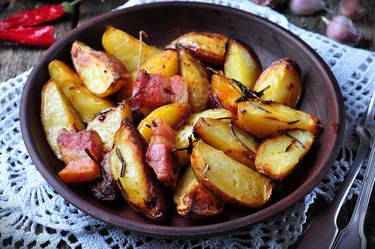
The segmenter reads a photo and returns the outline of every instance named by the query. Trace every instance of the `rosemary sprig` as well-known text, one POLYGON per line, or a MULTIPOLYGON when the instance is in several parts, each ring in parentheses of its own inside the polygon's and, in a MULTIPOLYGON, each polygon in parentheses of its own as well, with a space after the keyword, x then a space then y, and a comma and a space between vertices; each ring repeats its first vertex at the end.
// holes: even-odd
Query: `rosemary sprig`
POLYGON ((86 148, 84 150, 87 155, 98 165, 100 165, 100 163, 98 161, 92 154, 89 150, 90 149, 86 148))
POLYGON ((117 156, 121 162, 121 169, 120 176, 123 177, 125 172, 126 163, 121 154, 121 150, 120 152, 119 148, 116 147, 115 151, 117 156))

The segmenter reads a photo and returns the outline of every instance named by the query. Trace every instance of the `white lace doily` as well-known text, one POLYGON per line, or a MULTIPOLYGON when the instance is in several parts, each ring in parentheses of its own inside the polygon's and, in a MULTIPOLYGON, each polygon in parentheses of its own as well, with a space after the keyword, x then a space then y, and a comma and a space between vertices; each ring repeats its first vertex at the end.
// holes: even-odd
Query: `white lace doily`
MULTIPOLYGON (((323 36, 300 29, 289 23, 284 16, 266 7, 257 6, 249 1, 243 0, 232 1, 226 0, 206 0, 202 2, 226 5, 254 13, 270 20, 290 30, 317 51, 330 67, 339 82, 345 101, 347 123, 344 142, 339 157, 327 175, 310 194, 287 210, 267 221, 256 224, 245 230, 224 236, 198 240, 163 240, 140 236, 102 222, 84 213, 68 203, 51 188, 40 175, 27 153, 21 136, 18 117, 20 98, 29 71, 5 82, 0 83, 0 101, 1 105, 0 120, 0 248, 60 248, 64 246, 72 248, 153 248, 157 247, 168 248, 182 247, 187 248, 201 247, 226 248, 232 247, 237 248, 254 247, 285 248, 296 242, 302 231, 302 227, 306 220, 306 213, 315 198, 319 195, 328 200, 333 198, 334 192, 342 181, 352 162, 357 142, 354 132, 354 128, 358 121, 358 117, 365 109, 375 88, 375 53, 341 45, 323 36)), ((358 194, 360 180, 356 180, 350 194, 358 194)), ((152 1, 130 0, 124 7, 152 1)))

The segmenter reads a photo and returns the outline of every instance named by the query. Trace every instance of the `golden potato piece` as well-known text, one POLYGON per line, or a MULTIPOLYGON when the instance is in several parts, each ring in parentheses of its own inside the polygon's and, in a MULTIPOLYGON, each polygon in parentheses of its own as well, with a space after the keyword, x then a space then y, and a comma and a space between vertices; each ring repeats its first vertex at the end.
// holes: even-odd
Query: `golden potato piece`
POLYGON ((257 154, 255 160, 256 167, 259 172, 266 175, 275 180, 282 180, 293 172, 297 166, 297 165, 308 151, 314 141, 314 135, 308 131, 296 129, 297 130, 292 130, 286 131, 279 135, 265 140, 260 146, 257 154))
POLYGON ((181 215, 186 217, 197 218, 208 216, 213 216, 221 213, 224 207, 224 202, 215 197, 212 193, 199 183, 191 167, 188 167, 185 173, 179 181, 173 197, 176 206, 177 212, 181 215))
POLYGON ((42 91, 41 102, 41 120, 46 136, 48 143, 58 159, 62 160, 62 156, 57 141, 58 134, 60 129, 64 128, 69 131, 78 131, 84 129, 84 125, 80 117, 71 105, 69 101, 62 92, 55 80, 51 79, 44 86, 42 91))
POLYGON ((161 188, 157 183, 156 176, 152 173, 152 169, 145 163, 145 144, 137 130, 129 120, 125 119, 122 123, 121 126, 115 135, 114 146, 110 153, 110 166, 112 174, 121 193, 124 198, 133 209, 151 219, 158 220, 166 220, 168 217, 168 206, 161 188))
POLYGON ((72 68, 63 62, 58 60, 54 60, 49 63, 48 67, 49 73, 52 79, 54 79, 63 92, 65 96, 69 99, 72 105, 77 111, 82 118, 83 122, 87 123, 93 119, 97 114, 106 109, 115 106, 110 100, 96 96, 89 91, 88 90, 72 68))
POLYGON ((228 40, 228 38, 222 34, 199 32, 191 32, 183 35, 179 37, 166 47, 169 48, 176 48, 177 45, 180 45, 188 49, 193 52, 193 54, 197 56, 200 60, 222 66, 224 63, 224 57, 226 49, 225 47, 228 40))
POLYGON ((224 75, 229 78, 236 80, 240 82, 250 89, 254 87, 256 81, 262 72, 261 64, 258 57, 255 53, 250 47, 238 40, 230 39, 227 44, 227 48, 225 56, 224 69, 224 75))
POLYGON ((114 137, 118 129, 120 128, 122 120, 126 118, 132 121, 132 116, 130 106, 124 102, 122 102, 116 107, 110 108, 105 110, 100 113, 92 120, 87 124, 87 129, 91 129, 97 131, 103 142, 103 149, 107 151, 111 150, 113 146, 114 141, 114 137))
POLYGON ((257 101, 249 101, 247 102, 242 102, 238 104, 238 116, 241 126, 249 132, 260 138, 266 138, 276 134, 280 131, 297 128, 307 130, 316 136, 319 133, 320 129, 317 118, 305 112, 293 109, 287 106, 274 102, 267 104, 261 103, 257 101))
POLYGON ((240 90, 231 80, 224 76, 219 74, 215 74, 212 76, 211 87, 211 98, 213 102, 218 108, 222 108, 226 109, 230 111, 235 115, 237 114, 237 107, 238 103, 236 101, 243 96, 240 90))
MULTIPOLYGON (((121 61, 125 66, 128 72, 132 72, 136 70, 138 65, 139 59, 139 51, 140 41, 127 33, 121 30, 117 29, 112 26, 108 26, 102 37, 102 44, 105 50, 109 53, 121 60, 121 61)), ((146 44, 142 41, 142 53, 141 64, 150 58, 161 52, 161 50, 155 47, 146 44)))
MULTIPOLYGON (((141 70, 145 70, 147 73, 160 74, 166 76, 166 77, 170 77, 178 74, 179 68, 178 59, 178 55, 176 51, 172 50, 166 50, 152 57, 143 63, 140 67, 141 70)), ((132 72, 132 79, 135 80, 137 76, 137 70, 136 70, 132 72)))
POLYGON ((199 138, 209 145, 217 149, 223 151, 227 155, 239 162, 255 170, 255 156, 259 146, 259 141, 254 137, 246 133, 234 125, 233 122, 227 122, 220 120, 209 118, 200 118, 198 122, 194 126, 193 135, 194 133, 195 138, 199 138))
POLYGON ((152 120, 156 119, 160 119, 164 120, 167 124, 173 128, 176 128, 183 124, 187 118, 191 114, 191 110, 189 104, 177 103, 173 103, 171 104, 165 105, 158 108, 153 111, 140 122, 138 126, 138 130, 148 144, 151 138, 152 132, 151 128, 152 120))
POLYGON ((194 147, 191 157, 191 166, 199 182, 224 200, 232 203, 254 208, 260 207, 266 203, 267 203, 270 198, 272 190, 272 186, 269 179, 246 166, 234 160, 220 151, 206 144, 202 141, 198 141, 194 147))
MULTIPOLYGON (((208 118, 234 118, 233 114, 229 111, 224 109, 209 109, 202 112, 193 114, 186 120, 186 124, 182 126, 177 130, 176 141, 176 148, 180 149, 183 148, 187 148, 189 145, 189 137, 191 137, 192 141, 195 140, 193 133, 193 128, 196 123, 201 117, 208 118)), ((182 150, 176 152, 178 159, 180 165, 186 165, 190 163, 190 156, 187 152, 187 150, 182 150)))
POLYGON ((280 59, 271 64, 260 76, 255 85, 253 90, 263 93, 261 97, 262 100, 271 100, 288 106, 295 109, 301 94, 302 89, 301 78, 301 71, 297 63, 288 58, 284 59, 280 59))
POLYGON ((106 97, 120 90, 123 85, 130 80, 130 76, 125 67, 120 60, 106 52, 95 50, 83 43, 78 41, 75 41, 72 46, 71 51, 72 60, 75 68, 79 76, 90 92, 100 97, 106 97))
POLYGON ((186 49, 182 47, 178 47, 178 53, 180 72, 181 76, 185 78, 188 83, 189 104, 191 105, 193 113, 205 111, 209 98, 209 94, 210 82, 209 75, 205 66, 197 59, 189 53, 186 49))

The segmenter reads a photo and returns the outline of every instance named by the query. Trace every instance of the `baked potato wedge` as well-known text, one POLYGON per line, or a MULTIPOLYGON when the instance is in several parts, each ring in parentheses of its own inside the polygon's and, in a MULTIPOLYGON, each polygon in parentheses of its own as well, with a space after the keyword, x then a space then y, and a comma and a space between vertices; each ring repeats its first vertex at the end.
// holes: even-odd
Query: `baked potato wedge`
MULTIPOLYGON (((189 144, 189 136, 191 141, 195 140, 193 133, 193 128, 196 123, 201 117, 208 118, 233 118, 234 116, 230 111, 223 109, 209 109, 202 112, 193 114, 186 120, 186 124, 182 126, 177 130, 176 141, 176 148, 179 149, 188 148, 189 144)), ((187 150, 177 150, 176 154, 178 158, 179 164, 184 166, 190 164, 190 155, 187 150)))
POLYGON ((122 122, 121 126, 115 135, 114 146, 110 153, 110 166, 112 174, 121 193, 124 198, 133 209, 147 217, 154 220, 165 221, 168 217, 168 206, 161 188, 157 181, 155 176, 152 172, 152 169, 146 164, 145 159, 146 144, 138 131, 128 119, 126 119, 122 122))
POLYGON ((236 101, 243 95, 238 87, 234 84, 233 84, 232 80, 220 74, 213 74, 211 82, 211 99, 214 104, 219 108, 226 109, 230 111, 235 115, 237 115, 237 107, 238 103, 236 101))
MULTIPOLYGON (((128 72, 132 72, 136 70, 139 62, 139 53, 140 41, 129 34, 121 30, 115 28, 109 25, 104 33, 102 37, 102 44, 105 50, 106 51, 116 57, 121 61, 128 71, 128 72)), ((150 58, 161 52, 161 50, 153 46, 148 45, 142 42, 142 53, 141 64, 150 58)))
POLYGON ((71 55, 74 67, 83 83, 85 84, 89 91, 96 95, 96 96, 103 97, 109 96, 118 91, 130 80, 130 76, 125 67, 117 57, 105 52, 96 50, 79 41, 75 41, 72 45, 71 51, 71 55))
POLYGON ((42 90, 41 103, 41 120, 46 136, 48 142, 51 148, 58 159, 62 160, 62 156, 57 140, 60 130, 64 128, 69 131, 79 131, 85 128, 80 116, 72 106, 67 97, 63 93, 55 80, 51 79, 44 86, 42 90))
POLYGON ((297 165, 308 151, 315 139, 313 134, 305 130, 296 129, 282 132, 280 135, 264 140, 260 146, 255 159, 255 164, 258 172, 268 176, 273 179, 280 181, 291 174, 296 169, 297 165))
POLYGON ((288 58, 283 58, 285 59, 280 59, 272 63, 259 77, 253 89, 258 92, 262 92, 261 100, 269 100, 283 104, 292 108, 295 108, 297 104, 301 94, 302 89, 301 78, 301 71, 297 63, 292 60, 288 58))
POLYGON ((226 49, 224 67, 224 75, 228 78, 236 80, 240 82, 248 88, 252 90, 258 78, 262 72, 262 67, 259 59, 255 52, 248 46, 240 41, 235 39, 230 39, 226 45, 226 49))
POLYGON ((182 177, 179 181, 173 197, 176 208, 178 213, 183 216, 193 218, 198 218, 202 217, 213 216, 219 214, 223 211, 224 206, 224 202, 213 195, 209 190, 199 183, 191 167, 188 167, 186 171, 182 177))
POLYGON ((193 133, 196 139, 200 138, 209 145, 217 149, 223 151, 227 155, 237 161, 255 170, 255 156, 259 146, 259 141, 253 136, 245 132, 234 125, 233 122, 226 122, 226 121, 209 118, 200 118, 194 126, 193 133))
POLYGON ((197 32, 191 32, 183 35, 179 37, 167 46, 167 48, 171 48, 176 49, 176 46, 180 45, 190 50, 196 56, 202 61, 214 64, 221 66, 224 64, 224 57, 226 49, 226 44, 228 39, 225 35, 213 33, 197 32))
POLYGON ((177 103, 173 103, 171 104, 165 105, 158 108, 153 111, 148 115, 140 122, 138 126, 138 130, 148 144, 151 138, 152 132, 151 128, 152 120, 159 119, 163 119, 167 124, 173 128, 177 128, 184 123, 186 119, 190 116, 191 110, 189 104, 177 103))
POLYGON ((209 94, 210 82, 209 75, 205 66, 197 59, 186 49, 178 45, 178 55, 180 72, 181 76, 185 78, 188 83, 189 102, 194 113, 203 111, 206 109, 209 98, 209 94))
POLYGON ((103 148, 106 152, 112 149, 114 141, 114 137, 117 131, 121 125, 121 121, 126 118, 132 121, 132 116, 130 106, 124 102, 122 102, 116 107, 110 108, 105 110, 100 113, 92 120, 87 124, 87 129, 91 129, 97 131, 103 142, 103 148))
POLYGON ((275 135, 279 132, 284 130, 295 129, 297 128, 309 131, 316 136, 319 133, 320 129, 317 118, 303 111, 293 109, 285 105, 274 102, 267 104, 256 101, 248 101, 246 102, 242 102, 238 104, 238 118, 242 128, 260 138, 266 138, 275 135))
MULTIPOLYGON (((163 75, 167 77, 170 77, 178 74, 179 69, 178 56, 177 52, 173 50, 166 50, 152 57, 146 61, 140 66, 140 70, 144 70, 148 73, 159 74, 163 75)), ((131 73, 134 82, 136 78, 138 73, 137 70, 136 70, 131 73)))
POLYGON ((75 110, 78 112, 84 122, 87 123, 92 120, 95 116, 103 110, 113 107, 115 105, 111 101, 105 98, 98 97, 90 92, 85 86, 81 80, 73 69, 63 62, 58 60, 54 60, 49 63, 48 68, 49 73, 52 79, 54 79, 64 94, 70 101, 75 110))
POLYGON ((194 147, 191 157, 191 166, 199 182, 213 192, 222 199, 228 202, 253 208, 257 208, 262 206, 267 203, 270 198, 272 190, 272 186, 269 179, 246 166, 234 160, 220 151, 206 144, 202 141, 198 141, 194 147))

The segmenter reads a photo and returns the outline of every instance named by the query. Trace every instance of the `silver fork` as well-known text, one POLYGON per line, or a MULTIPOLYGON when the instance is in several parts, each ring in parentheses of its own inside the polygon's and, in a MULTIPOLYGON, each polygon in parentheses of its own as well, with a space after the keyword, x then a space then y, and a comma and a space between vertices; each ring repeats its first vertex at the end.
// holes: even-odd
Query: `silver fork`
POLYGON ((351 219, 348 224, 340 233, 335 243, 334 248, 338 248, 342 249, 347 248, 358 248, 365 249, 367 245, 367 241, 363 230, 364 226, 365 217, 367 212, 367 209, 374 183, 375 175, 375 107, 375 93, 371 100, 367 114, 365 124, 365 128, 369 133, 371 137, 371 141, 370 144, 371 150, 363 181, 363 184, 361 192, 357 200, 351 219))
MULTIPOLYGON (((366 121, 371 111, 373 113, 375 108, 374 104, 375 98, 375 93, 374 93, 368 109, 363 115, 360 122, 356 128, 356 132, 360 140, 360 144, 356 156, 348 174, 345 177, 345 179, 332 202, 324 213, 312 221, 312 222, 299 242, 297 248, 300 249, 313 249, 318 248, 327 249, 333 246, 337 235, 339 231, 336 223, 337 217, 347 195, 369 150, 369 144, 370 144, 368 132, 366 132, 366 121)), ((357 248, 356 246, 351 248, 357 248)))

